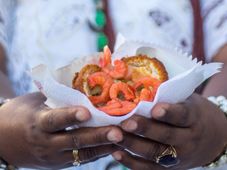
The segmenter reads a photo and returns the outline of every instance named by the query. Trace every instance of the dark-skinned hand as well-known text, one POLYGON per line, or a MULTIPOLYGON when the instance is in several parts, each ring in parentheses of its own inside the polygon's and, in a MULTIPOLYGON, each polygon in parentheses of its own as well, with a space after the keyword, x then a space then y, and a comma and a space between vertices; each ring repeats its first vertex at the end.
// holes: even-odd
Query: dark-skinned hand
POLYGON ((152 111, 152 118, 150 119, 136 115, 123 122, 120 127, 125 130, 124 139, 119 145, 128 151, 118 151, 113 154, 113 157, 118 161, 127 167, 134 170, 165 170, 165 168, 155 163, 155 158, 161 154, 165 150, 167 146, 172 145, 176 149, 180 163, 168 169, 169 170, 183 170, 204 165, 211 162, 223 151, 225 146, 227 143, 227 121, 223 112, 213 104, 204 98, 194 93, 189 99, 182 103, 176 104, 160 103, 155 106, 152 111))
POLYGON ((41 169, 59 169, 65 167, 72 166, 73 161, 72 149, 79 149, 79 156, 82 163, 86 163, 112 153, 119 149, 112 144, 122 140, 122 134, 119 128, 111 126, 99 128, 80 128, 68 131, 65 130, 65 128, 81 123, 90 119, 90 113, 85 108, 77 106, 68 108, 52 109, 46 107, 43 103, 45 101, 45 97, 40 93, 36 93, 16 98, 7 103, 0 108, 0 156, 5 160, 11 164, 20 167, 25 167, 41 169))

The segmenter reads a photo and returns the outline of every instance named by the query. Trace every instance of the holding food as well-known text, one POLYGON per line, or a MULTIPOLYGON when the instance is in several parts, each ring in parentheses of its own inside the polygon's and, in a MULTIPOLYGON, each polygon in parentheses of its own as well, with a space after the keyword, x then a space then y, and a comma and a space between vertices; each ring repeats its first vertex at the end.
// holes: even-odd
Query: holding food
POLYGON ((77 58, 68 64, 60 68, 52 70, 48 68, 45 64, 40 65, 32 69, 32 76, 36 85, 39 89, 47 98, 45 104, 51 108, 74 106, 80 105, 85 107, 91 112, 91 118, 89 121, 79 125, 79 127, 96 127, 112 125, 117 125, 123 121, 136 114, 149 118, 152 117, 151 111, 156 103, 160 102, 177 103, 185 101, 202 82, 218 72, 222 65, 219 63, 202 64, 190 56, 172 48, 159 46, 154 44, 138 42, 128 41, 124 39, 117 44, 113 55, 107 46, 104 48, 104 52, 77 58))
POLYGON ((154 58, 150 58, 145 55, 141 55, 123 58, 120 60, 115 60, 112 66, 111 54, 112 56, 110 49, 106 46, 103 53, 100 58, 99 65, 87 65, 82 68, 80 72, 75 74, 75 78, 73 80, 73 88, 80 91, 85 94, 96 107, 100 110, 110 115, 115 116, 121 116, 126 114, 132 111, 137 105, 141 101, 153 101, 156 94, 158 88, 164 81, 168 80, 168 74, 164 66, 158 59, 154 58))

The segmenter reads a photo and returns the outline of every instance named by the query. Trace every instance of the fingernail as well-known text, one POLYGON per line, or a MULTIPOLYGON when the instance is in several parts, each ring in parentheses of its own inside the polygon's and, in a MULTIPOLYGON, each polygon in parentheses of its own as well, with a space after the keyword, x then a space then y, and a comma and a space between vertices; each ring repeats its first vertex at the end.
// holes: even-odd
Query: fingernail
POLYGON ((131 132, 136 130, 138 127, 138 125, 136 121, 134 120, 129 120, 127 121, 122 124, 122 128, 126 131, 127 131, 131 132))
POLYGON ((154 110, 153 115, 154 118, 161 118, 166 114, 166 110, 162 108, 161 108, 154 110))
POLYGON ((110 130, 112 131, 108 132, 107 137, 108 140, 112 142, 119 142, 123 140, 123 136, 121 132, 116 130, 110 130))
POLYGON ((122 158, 122 154, 121 156, 120 152, 116 151, 118 152, 114 152, 112 155, 113 157, 116 161, 120 161, 122 158))
POLYGON ((83 122, 89 120, 90 116, 88 113, 81 110, 79 110, 75 113, 77 114, 75 115, 77 120, 83 122))

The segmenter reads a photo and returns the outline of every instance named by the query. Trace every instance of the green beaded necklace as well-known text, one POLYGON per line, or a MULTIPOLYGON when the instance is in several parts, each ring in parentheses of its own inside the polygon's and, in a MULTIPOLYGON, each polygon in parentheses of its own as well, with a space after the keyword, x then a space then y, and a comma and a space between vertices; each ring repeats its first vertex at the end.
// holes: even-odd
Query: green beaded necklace
POLYGON ((105 27, 107 22, 106 17, 106 15, 104 11, 104 5, 103 0, 94 0, 96 7, 95 23, 90 22, 90 25, 93 30, 97 32, 97 47, 98 51, 102 51, 105 45, 107 45, 109 41, 107 36, 104 32, 104 27, 105 27))

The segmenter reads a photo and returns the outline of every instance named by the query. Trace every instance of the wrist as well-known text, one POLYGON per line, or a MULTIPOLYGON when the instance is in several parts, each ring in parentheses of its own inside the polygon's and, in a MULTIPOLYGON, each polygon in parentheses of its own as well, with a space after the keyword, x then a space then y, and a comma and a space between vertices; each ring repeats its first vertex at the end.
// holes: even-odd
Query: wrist
MULTIPOLYGON (((0 156, 0 170, 14 170, 18 169, 14 167, 15 166, 10 165, 4 160, 1 158, 1 154, 0 156)), ((2 106, 10 100, 8 99, 7 99, 0 97, 0 110, 2 106)))
POLYGON ((10 98, 15 97, 15 94, 11 85, 11 83, 8 77, 0 70, 0 96, 6 98, 10 98))
MULTIPOLYGON (((224 143, 222 152, 216 157, 214 161, 213 161, 204 167, 209 168, 213 168, 221 166, 227 163, 227 134, 225 130, 223 130, 224 134, 224 141, 223 141, 224 143)), ((227 100, 224 96, 220 96, 216 97, 212 96, 207 98, 209 99, 208 100, 214 104, 219 107, 219 108, 225 116, 226 120, 226 126, 225 126, 227 129, 227 100)))

